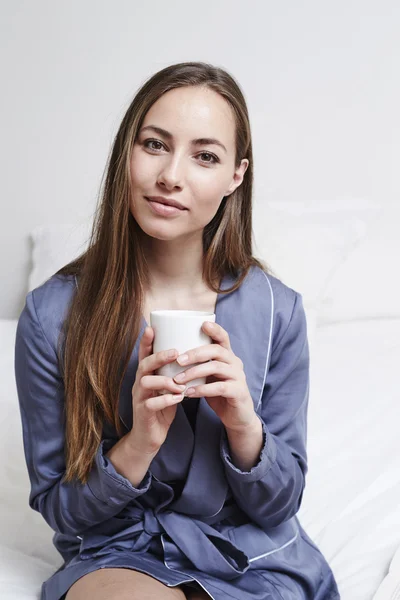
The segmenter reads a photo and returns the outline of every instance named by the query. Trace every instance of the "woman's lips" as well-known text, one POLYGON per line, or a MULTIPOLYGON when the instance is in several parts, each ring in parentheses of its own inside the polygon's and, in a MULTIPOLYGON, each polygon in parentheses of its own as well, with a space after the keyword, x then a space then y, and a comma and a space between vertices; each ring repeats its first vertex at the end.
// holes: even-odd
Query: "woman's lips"
POLYGON ((146 198, 146 199, 152 210, 155 214, 162 216, 173 216, 184 212, 188 209, 181 209, 177 207, 166 205, 158 202, 152 201, 146 198))

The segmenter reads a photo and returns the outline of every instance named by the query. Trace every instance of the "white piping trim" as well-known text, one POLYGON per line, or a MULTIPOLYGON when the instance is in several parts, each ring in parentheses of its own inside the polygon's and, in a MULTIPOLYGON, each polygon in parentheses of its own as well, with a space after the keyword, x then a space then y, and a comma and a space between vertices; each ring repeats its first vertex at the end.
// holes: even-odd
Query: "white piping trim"
POLYGON ((274 316, 274 296, 271 284, 268 277, 264 271, 261 271, 267 280, 270 289, 271 297, 271 316, 270 323, 269 342, 266 360, 264 373, 262 389, 261 390, 261 394, 256 407, 256 411, 257 411, 261 403, 263 391, 265 383, 267 373, 267 369, 272 343, 272 335, 274 316))
POLYGON ((299 531, 297 531, 294 537, 290 539, 290 540, 280 547, 268 552, 250 559, 249 560, 250 563, 270 555, 279 551, 283 549, 294 542, 298 537, 299 533, 299 531))
MULTIPOLYGON (((161 537, 161 541, 164 551, 164 559, 163 561, 166 567, 171 570, 181 574, 181 575, 185 575, 185 574, 169 566, 165 558, 165 548, 163 538, 163 534, 161 534, 160 539, 161 537)), ((195 580, 199 585, 212 599, 212 600, 216 600, 211 594, 196 578, 191 575, 191 579, 189 580, 186 579, 183 583, 190 582, 191 580, 195 580)), ((168 586, 171 587, 177 587, 175 586, 168 586)))

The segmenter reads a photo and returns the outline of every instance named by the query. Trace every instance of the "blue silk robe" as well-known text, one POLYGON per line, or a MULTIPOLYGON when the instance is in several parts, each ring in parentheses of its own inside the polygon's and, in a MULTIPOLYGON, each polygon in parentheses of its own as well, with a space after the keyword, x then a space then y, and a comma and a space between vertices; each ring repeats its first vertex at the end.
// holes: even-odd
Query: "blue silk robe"
MULTIPOLYGON (((203 397, 199 399, 194 431, 183 408, 180 404, 166 440, 137 489, 117 471, 105 455, 118 439, 115 429, 106 423, 87 485, 67 484, 60 481, 65 470, 64 449, 64 388, 56 357, 57 341, 67 308, 78 284, 75 277, 55 275, 26 296, 26 303, 18 321, 15 351, 15 372, 22 424, 25 455, 31 486, 29 505, 40 513, 54 531, 53 542, 65 562, 42 586, 41 600, 60 600, 76 580, 93 570, 110 567, 131 568, 148 574, 170 587, 195 581, 215 600, 235 599, 240 600, 336 600, 340 597, 334 576, 325 558, 303 529, 296 515, 301 503, 307 470, 306 436, 309 389, 309 355, 306 320, 301 294, 254 266, 239 289, 216 299, 216 321, 229 333, 232 350, 243 362, 248 387, 263 429, 263 446, 257 463, 245 473, 233 464, 224 426, 203 397), (172 483, 182 481, 182 494, 175 495, 172 483)), ((147 323, 143 317, 141 332, 133 350, 121 390, 119 413, 127 432, 132 428, 131 391, 137 370, 139 342, 147 323)), ((221 283, 224 290, 230 287, 234 280, 226 275, 221 283)))

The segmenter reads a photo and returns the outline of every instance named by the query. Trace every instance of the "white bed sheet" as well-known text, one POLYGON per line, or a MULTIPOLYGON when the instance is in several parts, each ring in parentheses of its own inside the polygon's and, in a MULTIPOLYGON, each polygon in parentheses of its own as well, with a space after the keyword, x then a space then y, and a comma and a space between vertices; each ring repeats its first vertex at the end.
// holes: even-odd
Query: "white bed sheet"
MULTIPOLYGON (((332 324, 316 329, 311 356, 311 388, 308 424, 308 448, 309 470, 299 518, 309 535, 317 542, 333 569, 343 600, 372 600, 379 587, 375 600, 395 600, 400 567, 394 560, 390 579, 388 573, 391 560, 400 544, 400 470, 398 464, 400 453, 400 437, 398 433, 399 401, 400 397, 397 377, 400 349, 400 319, 378 319, 332 324)), ((0 499, 0 595, 2 599, 25 600, 38 598, 41 584, 62 562, 51 541, 53 533, 39 514, 30 509, 28 504, 29 484, 22 448, 22 435, 14 376, 14 345, 17 320, 0 320, 0 427, 1 477, 2 485, 0 499)))
POLYGON ((317 329, 313 354, 311 358, 311 387, 308 426, 309 471, 299 518, 309 534, 317 543, 328 559, 337 578, 343 600, 368 600, 372 598, 389 569, 390 562, 400 543, 400 438, 398 431, 400 396, 398 381, 400 350, 400 319, 371 319, 332 324, 317 329))

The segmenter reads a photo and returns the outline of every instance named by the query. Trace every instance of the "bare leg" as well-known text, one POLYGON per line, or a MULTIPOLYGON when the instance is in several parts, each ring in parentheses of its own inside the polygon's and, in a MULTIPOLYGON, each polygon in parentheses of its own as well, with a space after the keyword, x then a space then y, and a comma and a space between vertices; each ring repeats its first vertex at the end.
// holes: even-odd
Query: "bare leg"
POLYGON ((77 580, 71 587, 66 596, 66 600, 86 600, 94 598, 97 600, 161 600, 186 600, 186 596, 180 587, 168 587, 156 579, 144 573, 127 568, 102 568, 89 573, 77 580))

